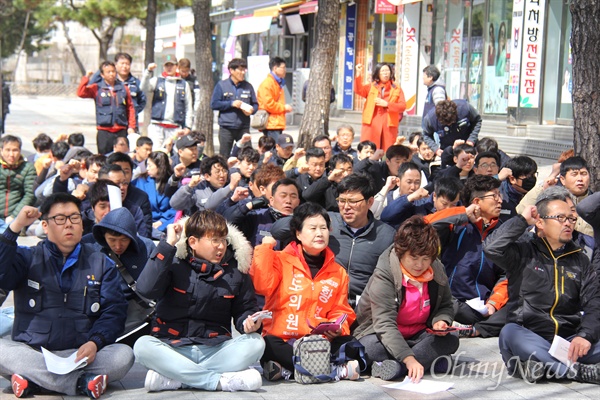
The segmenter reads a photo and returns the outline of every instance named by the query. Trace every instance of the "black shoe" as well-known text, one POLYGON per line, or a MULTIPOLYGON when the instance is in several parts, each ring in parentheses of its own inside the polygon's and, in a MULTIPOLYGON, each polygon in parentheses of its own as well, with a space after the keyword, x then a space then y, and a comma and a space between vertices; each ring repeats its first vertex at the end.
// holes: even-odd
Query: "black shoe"
POLYGON ((526 382, 531 383, 535 383, 542 379, 545 375, 546 371, 545 370, 544 363, 529 359, 519 363, 519 369, 521 376, 526 382))
POLYGON ((576 372, 575 380, 586 383, 600 384, 600 364, 586 364, 576 363, 573 367, 575 368, 576 372))
POLYGON ((371 369, 373 377, 379 378, 383 380, 392 380, 399 377, 401 370, 401 365, 398 361, 394 360, 385 360, 381 362, 373 362, 371 369))

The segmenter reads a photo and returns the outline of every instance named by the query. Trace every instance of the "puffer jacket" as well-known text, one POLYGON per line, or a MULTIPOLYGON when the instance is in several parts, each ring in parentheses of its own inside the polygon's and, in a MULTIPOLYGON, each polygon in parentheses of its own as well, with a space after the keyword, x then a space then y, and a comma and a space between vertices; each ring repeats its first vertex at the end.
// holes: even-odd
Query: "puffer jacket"
POLYGON ((187 243, 187 238, 183 234, 175 247, 162 240, 152 254, 137 282, 137 289, 144 297, 157 299, 156 313, 152 322, 152 335, 175 347, 193 344, 215 345, 231 339, 231 318, 239 332, 244 332, 243 323, 246 318, 259 310, 251 280, 247 273, 250 267, 252 248, 239 230, 232 225, 228 225, 228 238, 230 243, 222 260, 218 265, 193 257, 187 243))
MULTIPOLYGON (((359 325, 353 334, 358 339, 371 334, 376 334, 388 352, 398 360, 402 360, 409 356, 415 356, 398 328, 397 321, 398 312, 404 298, 403 274, 400 266, 400 262, 391 245, 380 257, 374 272, 361 297, 357 307, 357 321, 359 325)), ((433 280, 428 282, 427 286, 430 300, 430 312, 426 325, 431 328, 437 321, 444 321, 450 325, 454 317, 452 297, 443 265, 436 259, 432 265, 434 273, 433 280)))
POLYGON ((33 164, 29 163, 21 156, 20 160, 16 165, 10 166, 0 157, 0 195, 3 197, 0 200, 0 218, 5 219, 10 216, 14 218, 25 205, 33 205, 35 200, 33 187, 36 177, 36 172, 33 164))
POLYGON ((285 129, 286 125, 285 106, 285 95, 284 90, 270 72, 269 74, 259 87, 257 93, 258 109, 266 110, 269 114, 269 116, 266 127, 267 130, 280 130, 285 129))
POLYGON ((484 249, 487 258, 507 272, 509 296, 507 322, 517 323, 543 337, 550 342, 556 334, 564 338, 575 335, 585 338, 593 345, 600 337, 598 326, 600 315, 600 295, 597 274, 587 257, 572 241, 565 244, 563 251, 559 252, 553 251, 545 239, 537 237, 528 240, 518 241, 529 225, 522 216, 518 215, 504 223, 485 240, 484 249))
POLYGON ((325 259, 322 267, 317 274, 313 277, 303 255, 302 247, 294 242, 285 247, 283 251, 273 251, 273 244, 261 244, 255 248, 250 274, 257 293, 265 296, 265 310, 271 310, 274 318, 263 321, 263 334, 276 336, 285 340, 303 337, 311 332, 309 325, 315 326, 321 322, 334 321, 346 313, 347 318, 342 327, 342 335, 350 335, 350 325, 355 321, 355 313, 347 302, 348 288, 348 277, 344 269, 334 261, 334 254, 329 248, 325 248, 325 259))

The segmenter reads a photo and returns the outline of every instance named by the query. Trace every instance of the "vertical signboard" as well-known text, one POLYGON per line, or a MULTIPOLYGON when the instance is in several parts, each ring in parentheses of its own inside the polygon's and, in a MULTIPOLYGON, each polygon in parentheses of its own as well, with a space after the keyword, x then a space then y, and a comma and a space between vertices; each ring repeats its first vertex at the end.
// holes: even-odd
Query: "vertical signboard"
POLYGON ((407 115, 416 115, 416 109, 417 87, 420 81, 418 65, 419 59, 419 46, 418 39, 420 35, 419 29, 420 3, 403 6, 404 10, 404 16, 402 40, 402 59, 401 68, 402 74, 400 86, 404 92, 407 106, 406 111, 407 115))
POLYGON ((353 90, 355 50, 356 26, 356 4, 346 6, 346 22, 345 43, 343 77, 343 94, 342 109, 353 109, 353 90))
POLYGON ((525 2, 527 0, 514 0, 513 4, 512 23, 512 31, 510 39, 509 46, 511 49, 511 54, 509 72, 508 107, 515 108, 519 106, 519 82, 521 67, 521 58, 523 38, 523 17, 525 2))
POLYGON ((523 35, 521 70, 520 85, 520 107, 529 108, 539 108, 540 91, 541 89, 540 78, 542 66, 542 48, 546 1, 542 0, 525 0, 525 4, 523 35))
POLYGON ((448 12, 448 21, 449 31, 446 33, 447 37, 445 49, 447 51, 446 58, 446 90, 451 99, 459 98, 460 94, 460 87, 462 64, 464 17, 464 9, 461 7, 449 7, 448 12))

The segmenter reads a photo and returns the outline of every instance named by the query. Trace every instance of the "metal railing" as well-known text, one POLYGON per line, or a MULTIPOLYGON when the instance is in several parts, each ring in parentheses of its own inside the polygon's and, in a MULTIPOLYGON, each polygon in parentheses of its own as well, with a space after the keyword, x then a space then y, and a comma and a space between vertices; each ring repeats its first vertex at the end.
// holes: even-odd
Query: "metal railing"
POLYGON ((78 84, 48 83, 11 83, 9 84, 12 95, 47 96, 76 96, 78 84))

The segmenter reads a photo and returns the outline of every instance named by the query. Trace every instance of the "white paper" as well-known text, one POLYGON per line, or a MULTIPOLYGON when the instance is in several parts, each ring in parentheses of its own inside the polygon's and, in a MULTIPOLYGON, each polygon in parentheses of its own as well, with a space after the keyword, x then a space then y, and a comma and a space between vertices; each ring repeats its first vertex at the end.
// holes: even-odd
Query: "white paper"
POLYGON ((466 304, 470 306, 470 307, 484 316, 487 316, 489 313, 489 311, 485 305, 484 301, 477 297, 466 301, 466 304))
POLYGON ((240 107, 243 111, 248 112, 253 112, 254 110, 252 106, 251 105, 244 102, 243 101, 240 107))
POLYGON ((453 386, 453 382, 445 382, 429 380, 420 379, 419 383, 413 383, 408 376, 401 382, 387 385, 383 385, 383 387, 394 389, 404 390, 418 393, 427 394, 431 394, 448 390, 449 388, 453 386))
POLYGON ((77 352, 77 350, 69 357, 65 358, 58 356, 53 353, 42 347, 42 351, 46 365, 48 371, 60 375, 64 375, 69 373, 77 369, 83 368, 87 365, 87 361, 88 357, 84 357, 76 363, 75 361, 77 352))
POLYGON ((571 343, 565 339, 557 335, 555 335, 549 351, 549 354, 567 366, 572 368, 572 362, 568 358, 568 353, 571 343))
POLYGON ((122 204, 121 191, 119 187, 111 185, 107 185, 108 194, 110 207, 111 211, 122 207, 122 204))

